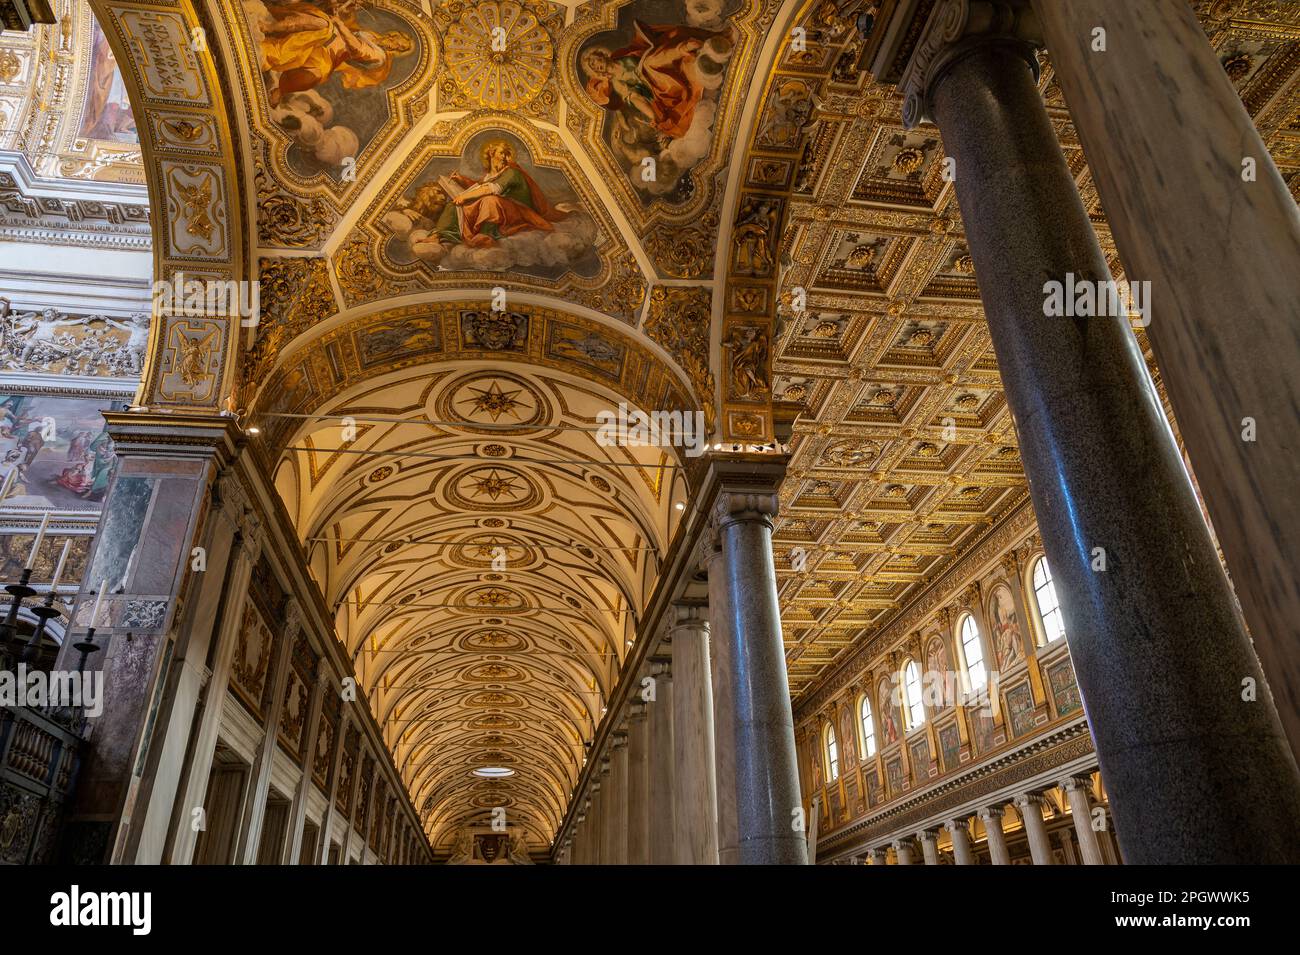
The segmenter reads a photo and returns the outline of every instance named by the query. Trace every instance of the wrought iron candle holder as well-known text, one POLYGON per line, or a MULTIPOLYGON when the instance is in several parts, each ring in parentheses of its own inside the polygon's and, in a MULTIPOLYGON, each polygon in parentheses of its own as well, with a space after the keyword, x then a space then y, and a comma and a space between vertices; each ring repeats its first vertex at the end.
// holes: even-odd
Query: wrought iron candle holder
POLYGON ((7 646, 14 641, 16 630, 16 623, 19 610, 24 600, 37 594, 37 591, 29 586, 32 573, 32 568, 24 568, 18 582, 6 585, 4 589, 11 595, 11 602, 4 620, 0 625, 0 643, 7 646))
POLYGON ((31 612, 38 617, 38 622, 30 638, 24 647, 20 658, 21 662, 30 663, 34 662, 39 652, 40 645, 48 622, 52 619, 62 617, 62 612, 52 606, 57 593, 52 589, 47 595, 43 603, 30 608, 31 612))
POLYGON ((78 669, 79 674, 84 673, 84 668, 90 654, 97 652, 101 649, 95 642, 95 629, 93 626, 88 628, 84 637, 80 642, 73 644, 73 648, 79 652, 78 669))

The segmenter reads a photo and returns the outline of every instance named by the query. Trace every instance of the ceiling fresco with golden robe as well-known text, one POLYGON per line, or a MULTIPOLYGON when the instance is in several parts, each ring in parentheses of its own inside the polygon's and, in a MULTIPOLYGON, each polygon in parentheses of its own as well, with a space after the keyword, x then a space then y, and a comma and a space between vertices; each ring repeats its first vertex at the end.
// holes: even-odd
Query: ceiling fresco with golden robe
MULTIPOLYGON (((780 204, 747 201, 736 220, 737 252, 728 255, 729 199, 738 168, 730 160, 742 126, 752 120, 751 87, 781 3, 752 0, 631 0, 579 3, 507 0, 470 4, 455 0, 242 0, 211 8, 222 35, 213 42, 239 66, 229 81, 252 164, 251 245, 261 261, 287 253, 316 252, 326 260, 328 296, 316 296, 296 333, 309 336, 335 314, 473 288, 567 308, 634 327, 682 371, 708 417, 729 438, 757 441, 771 434, 769 324, 757 317, 723 333, 718 313, 727 262, 762 276, 774 275, 780 204), (712 369, 728 361, 738 373, 721 379, 712 369)), ((280 330, 257 329, 252 348, 276 356, 293 344, 280 330)))

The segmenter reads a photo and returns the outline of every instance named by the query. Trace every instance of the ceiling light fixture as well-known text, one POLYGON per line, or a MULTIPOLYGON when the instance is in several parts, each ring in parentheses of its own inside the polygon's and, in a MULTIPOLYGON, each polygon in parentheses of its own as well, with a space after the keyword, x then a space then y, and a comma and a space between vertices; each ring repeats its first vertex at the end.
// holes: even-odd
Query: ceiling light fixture
POLYGON ((505 778, 515 775, 515 770, 504 767, 481 767, 473 770, 473 775, 483 778, 494 779, 505 778))

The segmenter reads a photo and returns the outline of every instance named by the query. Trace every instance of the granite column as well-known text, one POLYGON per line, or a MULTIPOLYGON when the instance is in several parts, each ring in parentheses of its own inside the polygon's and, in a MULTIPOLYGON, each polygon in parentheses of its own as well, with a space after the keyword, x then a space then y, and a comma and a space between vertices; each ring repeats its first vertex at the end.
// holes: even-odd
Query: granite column
POLYGON ((1300 574, 1300 415, 1300 334, 1300 219, 1296 203, 1191 5, 1181 0, 1072 0, 1068 3, 1034 1, 1054 67, 1129 280, 1149 282, 1150 326, 1146 329, 1196 475, 1294 754, 1300 760, 1300 574), (1104 30, 1106 51, 1096 51, 1097 29, 1104 30))
POLYGON ((725 681, 727 697, 720 706, 715 695, 716 738, 726 738, 732 748, 733 775, 727 776, 719 758, 717 780, 720 806, 734 801, 736 809, 735 843, 728 841, 729 834, 719 829, 719 859, 724 864, 808 864, 806 837, 793 823, 801 804, 791 701, 786 669, 771 540, 777 499, 773 486, 751 465, 746 472, 724 480, 713 506, 711 520, 722 555, 710 568, 711 620, 719 619, 712 605, 714 569, 720 569, 726 593, 726 632, 711 641, 710 651, 721 659, 713 669, 715 694, 725 681))
POLYGON ((1011 0, 942 0, 921 34, 902 78, 908 126, 932 116, 942 132, 1001 378, 1018 430, 1022 460, 1063 612, 1075 670, 1127 861, 1146 864, 1300 861, 1300 775, 1267 692, 1244 700, 1243 681, 1260 688, 1264 679, 1124 309, 1113 307, 1111 275, 1035 84, 1037 27, 1028 3, 1011 0))

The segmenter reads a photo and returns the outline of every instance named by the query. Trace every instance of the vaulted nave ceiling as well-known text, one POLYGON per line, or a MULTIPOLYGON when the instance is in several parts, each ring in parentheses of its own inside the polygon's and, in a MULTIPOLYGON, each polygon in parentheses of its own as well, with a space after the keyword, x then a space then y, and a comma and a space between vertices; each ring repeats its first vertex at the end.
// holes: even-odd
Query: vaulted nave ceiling
MULTIPOLYGON (((373 351, 397 328, 405 349, 355 382, 329 382, 328 394, 311 392, 296 368, 277 374, 270 387, 285 398, 264 407, 266 447, 282 453, 276 482, 364 689, 436 848, 449 851, 465 822, 501 806, 534 846, 546 845, 558 825, 639 620, 687 494, 687 481, 678 461, 660 448, 604 446, 596 440, 596 415, 622 401, 647 402, 631 382, 664 383, 652 357, 619 336, 611 338, 630 377, 596 382, 579 361, 566 364, 541 354, 461 351, 447 355, 404 330, 407 320, 352 329, 362 352, 373 351), (507 779, 482 779, 473 773, 488 767, 514 771, 507 779)), ((529 320, 585 340, 591 331, 550 313, 533 312, 529 320)), ((307 353, 309 367, 341 342, 337 333, 307 353)), ((453 305, 421 310, 420 318, 464 315, 453 305)))
MULTIPOLYGON (((668 451, 601 447, 591 436, 598 410, 704 408, 714 440, 763 443, 774 435, 774 413, 800 408, 775 544, 792 692, 805 695, 914 601, 989 529, 1028 504, 1013 425, 1005 405, 935 128, 903 129, 899 96, 865 76, 856 19, 880 6, 866 0, 604 0, 582 3, 379 0, 233 0, 202 5, 207 46, 220 61, 242 155, 225 173, 245 191, 246 249, 262 282, 262 321, 246 336, 239 399, 369 699, 435 843, 445 850, 462 824, 504 804, 538 844, 552 836, 674 529, 688 474, 668 451), (512 202, 457 208, 455 196, 492 180, 512 202), (470 770, 490 764, 517 770, 501 783, 475 778, 470 770)), ((1195 6, 1288 181, 1300 183, 1299 13, 1259 0, 1197 0, 1195 6)), ((164 249, 172 262, 217 241, 206 203, 229 184, 172 164, 185 190, 164 249)), ((1068 157, 1117 273, 1120 268, 1049 62, 1041 84, 1068 157)), ((149 140, 211 160, 218 153, 215 127, 155 110, 149 140)), ((112 0, 94 0, 97 12, 121 16, 115 43, 160 26, 112 0)))
POLYGON ((213 7, 223 53, 235 64, 255 202, 251 214, 265 311, 245 360, 246 406, 337 627, 436 847, 449 849, 465 822, 502 805, 538 847, 549 840, 560 820, 675 527, 687 492, 682 460, 669 450, 604 448, 593 439, 597 412, 618 408, 703 410, 710 432, 756 442, 771 434, 769 348, 776 220, 774 207, 747 208, 750 237, 739 260, 728 255, 720 223, 734 217, 735 143, 755 104, 749 93, 778 4, 738 0, 565 4, 537 2, 418 3, 389 0, 271 4, 247 0, 213 7), (727 314, 721 290, 735 265, 766 292, 727 314), (453 198, 485 181, 499 182, 511 202, 456 208, 453 198), (486 765, 516 770, 502 781, 471 775, 486 765), (356 419, 355 441, 341 437, 345 415, 356 419))

